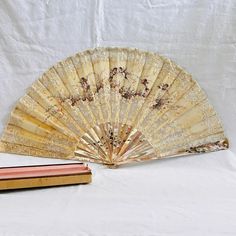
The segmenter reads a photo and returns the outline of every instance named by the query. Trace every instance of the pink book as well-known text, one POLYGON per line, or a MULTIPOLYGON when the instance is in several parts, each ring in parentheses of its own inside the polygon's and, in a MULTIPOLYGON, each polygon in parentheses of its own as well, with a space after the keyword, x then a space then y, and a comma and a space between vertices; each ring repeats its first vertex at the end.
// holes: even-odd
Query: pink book
POLYGON ((8 167, 4 167, 0 168, 0 190, 24 188, 44 187, 51 186, 67 185, 76 184, 87 183, 91 182, 91 171, 88 166, 81 163, 70 163, 66 164, 62 164, 40 165, 26 166, 8 167))

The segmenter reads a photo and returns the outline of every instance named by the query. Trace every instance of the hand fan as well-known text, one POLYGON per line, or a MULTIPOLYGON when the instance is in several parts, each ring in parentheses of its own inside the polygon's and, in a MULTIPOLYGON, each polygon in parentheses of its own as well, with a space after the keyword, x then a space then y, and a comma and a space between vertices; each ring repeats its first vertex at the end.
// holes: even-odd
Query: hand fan
POLYGON ((79 53, 60 62, 46 71, 28 90, 26 94, 20 99, 12 111, 7 125, 1 138, 0 149, 4 152, 46 157, 73 159, 95 162, 113 166, 131 162, 159 159, 168 157, 221 150, 229 147, 221 124, 212 105, 210 105, 205 93, 186 71, 170 60, 155 53, 147 52, 136 49, 120 48, 97 48, 79 53))

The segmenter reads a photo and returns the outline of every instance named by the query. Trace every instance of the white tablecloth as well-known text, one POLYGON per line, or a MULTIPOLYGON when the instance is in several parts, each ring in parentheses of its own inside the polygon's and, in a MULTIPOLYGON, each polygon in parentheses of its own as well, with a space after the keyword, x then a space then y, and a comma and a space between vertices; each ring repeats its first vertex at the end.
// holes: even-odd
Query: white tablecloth
MULTIPOLYGON (((21 1, 1 0, 0 5, 0 130, 1 133, 10 111, 16 102, 25 92, 28 86, 51 65, 79 51, 98 46, 129 46, 158 52, 172 59, 189 71, 207 93, 210 100, 221 118, 231 145, 230 150, 213 153, 176 158, 123 167, 115 170, 93 164, 89 164, 93 171, 93 182, 88 185, 0 193, 0 235, 54 235, 83 236, 164 235, 199 236, 236 235, 236 77, 236 2, 232 0, 212 0, 200 1, 172 0, 168 1, 150 0, 142 1, 74 0, 21 1)), ((61 162, 54 160, 5 154, 0 154, 0 166, 19 165, 61 162)))

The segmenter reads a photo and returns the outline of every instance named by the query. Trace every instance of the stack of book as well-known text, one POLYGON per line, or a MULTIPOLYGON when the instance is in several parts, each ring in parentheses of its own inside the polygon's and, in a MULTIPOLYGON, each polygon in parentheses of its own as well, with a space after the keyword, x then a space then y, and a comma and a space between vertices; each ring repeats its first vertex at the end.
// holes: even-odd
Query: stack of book
POLYGON ((45 187, 66 185, 90 183, 92 174, 90 168, 82 163, 71 163, 67 164, 60 164, 40 165, 26 166, 8 167, 4 167, 0 168, 0 190, 20 189, 27 188, 45 187))

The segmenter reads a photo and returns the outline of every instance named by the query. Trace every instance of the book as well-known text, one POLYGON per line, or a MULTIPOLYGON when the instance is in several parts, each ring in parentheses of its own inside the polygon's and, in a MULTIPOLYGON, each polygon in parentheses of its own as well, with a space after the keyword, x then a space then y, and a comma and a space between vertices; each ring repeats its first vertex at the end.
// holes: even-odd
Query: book
POLYGON ((0 168, 0 190, 20 189, 29 188, 45 187, 54 186, 70 185, 75 184, 83 184, 90 183, 92 179, 92 174, 90 168, 82 163, 68 163, 66 164, 60 164, 38 165, 25 166, 3 167, 0 168))

